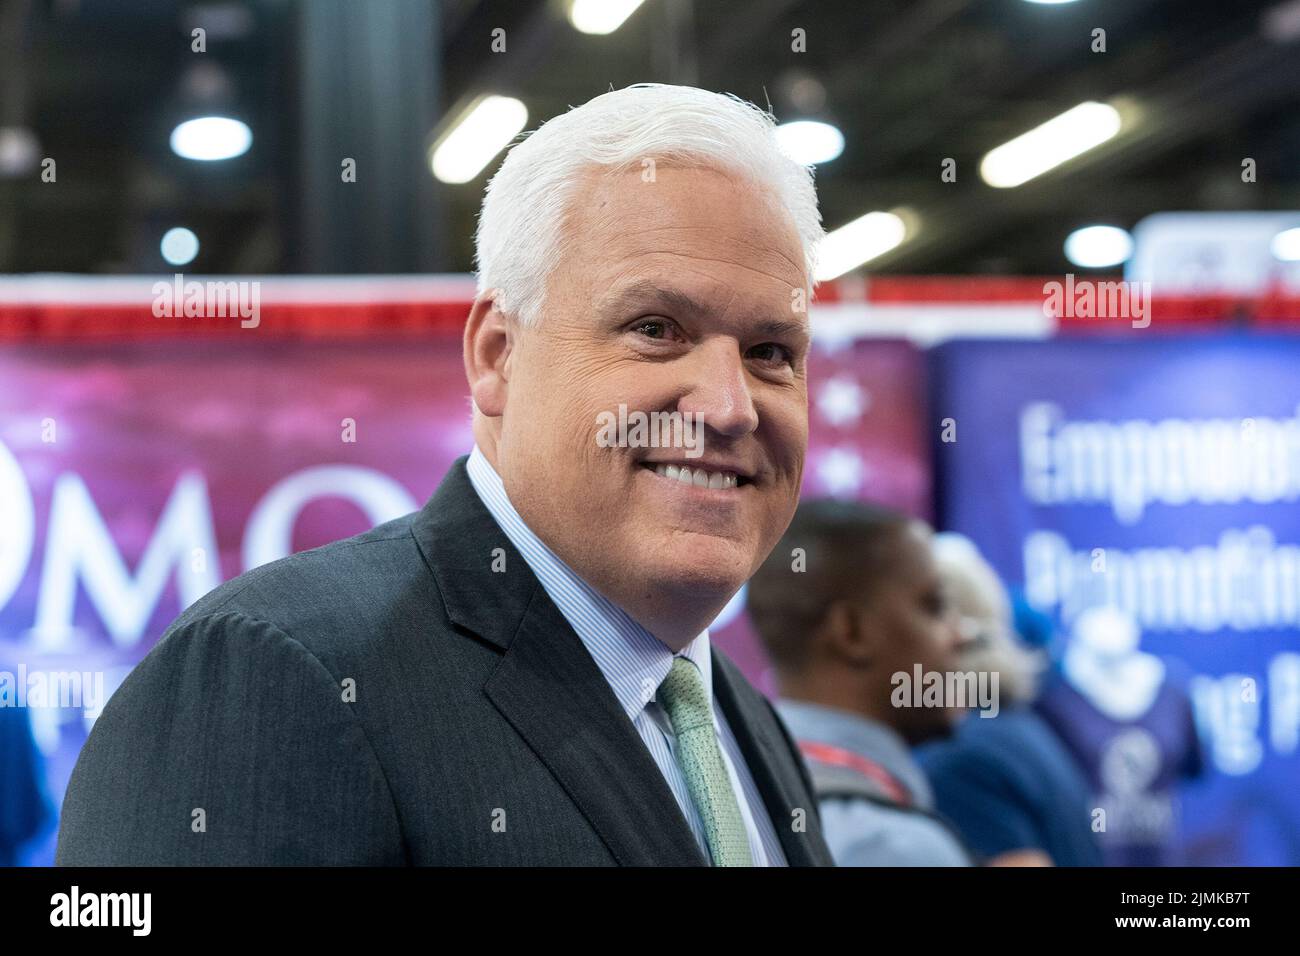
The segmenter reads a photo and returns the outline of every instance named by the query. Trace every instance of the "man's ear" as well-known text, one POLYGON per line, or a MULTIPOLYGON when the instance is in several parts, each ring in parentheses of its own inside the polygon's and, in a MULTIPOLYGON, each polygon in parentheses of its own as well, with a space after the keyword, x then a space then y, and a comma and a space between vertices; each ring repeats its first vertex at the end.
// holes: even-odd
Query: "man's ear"
POLYGON ((510 321, 495 304, 496 290, 489 290, 476 297, 466 324, 463 343, 463 356, 466 374, 475 407, 488 417, 500 417, 505 409, 509 375, 509 360, 514 343, 514 331, 510 321))
POLYGON ((832 603, 827 610, 823 623, 821 638, 827 653, 842 662, 858 667, 870 667, 879 655, 878 641, 880 629, 872 626, 871 615, 867 609, 851 601, 839 600, 832 603))

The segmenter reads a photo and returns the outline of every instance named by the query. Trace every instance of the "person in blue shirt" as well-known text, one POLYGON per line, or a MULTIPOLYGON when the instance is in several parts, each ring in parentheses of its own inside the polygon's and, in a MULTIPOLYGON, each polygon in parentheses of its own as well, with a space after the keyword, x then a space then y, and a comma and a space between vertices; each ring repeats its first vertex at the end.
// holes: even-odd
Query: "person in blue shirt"
POLYGON ((51 819, 53 811, 42 782, 44 762, 33 736, 27 711, 20 708, 0 707, 0 866, 9 867, 18 865, 22 846, 43 831, 51 819))
POLYGON ((997 575, 966 537, 943 533, 934 539, 936 561, 948 592, 955 603, 968 641, 963 646, 963 666, 971 670, 997 672, 1000 701, 995 716, 972 712, 959 724, 953 737, 921 748, 918 755, 934 789, 937 809, 957 826, 968 844, 992 862, 1015 865, 1101 866, 1100 846, 1092 830, 1087 778, 1055 732, 1030 706, 1040 666, 1038 656, 1024 649, 1013 635, 1011 604, 997 575))
POLYGON ((749 583, 747 606, 778 676, 781 694, 776 706, 809 767, 827 844, 839 866, 970 866, 976 861, 953 828, 935 814, 932 790, 910 752, 911 745, 949 733, 964 711, 950 706, 912 706, 910 697, 895 703, 896 680, 915 671, 945 673, 955 665, 962 639, 944 596, 929 546, 930 528, 904 515, 861 502, 807 501, 800 504, 786 534, 749 583))

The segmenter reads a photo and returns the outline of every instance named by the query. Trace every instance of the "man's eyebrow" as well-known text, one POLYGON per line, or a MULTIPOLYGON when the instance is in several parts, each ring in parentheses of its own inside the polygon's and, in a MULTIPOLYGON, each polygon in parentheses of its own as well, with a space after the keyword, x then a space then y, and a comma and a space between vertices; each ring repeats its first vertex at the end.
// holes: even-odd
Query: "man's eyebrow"
POLYGON ((793 339, 805 344, 812 338, 809 329, 805 324, 788 320, 761 320, 754 326, 758 335, 779 338, 793 339))
MULTIPOLYGON (((708 315, 711 310, 689 294, 681 290, 647 282, 638 282, 616 293, 605 300, 598 310, 604 314, 615 315, 623 312, 643 308, 661 308, 670 313, 700 317, 708 315)), ((811 338, 808 325, 796 321, 779 319, 761 319, 756 322, 751 331, 759 335, 793 339, 805 342, 811 338)))
POLYGON ((600 312, 614 314, 635 308, 665 307, 670 311, 698 316, 706 314, 709 310, 686 292, 652 283, 643 281, 629 286, 603 301, 600 312))

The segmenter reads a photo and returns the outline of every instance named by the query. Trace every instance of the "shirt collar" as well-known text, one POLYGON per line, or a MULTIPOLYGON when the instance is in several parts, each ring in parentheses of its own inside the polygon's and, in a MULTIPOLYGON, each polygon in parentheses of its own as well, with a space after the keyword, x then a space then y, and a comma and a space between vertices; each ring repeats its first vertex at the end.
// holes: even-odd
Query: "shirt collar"
MULTIPOLYGON (((586 647, 630 720, 634 720, 651 700, 670 671, 674 654, 669 648, 575 573, 529 528, 510 502, 502 480, 476 444, 466 464, 469 479, 480 499, 586 647)), ((706 690, 712 700, 710 638, 706 629, 679 652, 698 666, 706 690)))

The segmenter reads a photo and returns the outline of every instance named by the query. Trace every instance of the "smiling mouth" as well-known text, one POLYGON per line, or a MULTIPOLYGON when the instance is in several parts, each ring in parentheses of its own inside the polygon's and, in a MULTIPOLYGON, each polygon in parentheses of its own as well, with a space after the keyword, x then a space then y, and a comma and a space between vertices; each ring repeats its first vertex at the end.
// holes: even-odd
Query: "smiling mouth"
POLYGON ((752 479, 726 471, 712 471, 705 469, 671 464, 643 462, 642 467, 663 478, 693 487, 715 490, 732 490, 751 484, 752 479))

